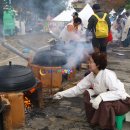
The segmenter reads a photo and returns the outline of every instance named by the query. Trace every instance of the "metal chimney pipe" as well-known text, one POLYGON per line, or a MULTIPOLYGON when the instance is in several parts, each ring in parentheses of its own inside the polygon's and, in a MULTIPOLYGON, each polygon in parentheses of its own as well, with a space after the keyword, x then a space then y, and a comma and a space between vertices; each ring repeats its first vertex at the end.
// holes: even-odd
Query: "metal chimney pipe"
POLYGON ((28 48, 34 51, 35 52, 37 52, 37 49, 26 44, 21 40, 18 40, 18 42, 20 45, 24 45, 23 46, 28 48))
POLYGON ((9 50, 17 55, 18 55, 28 61, 29 57, 26 56, 18 50, 9 44, 5 41, 2 41, 1 44, 3 46, 9 50))

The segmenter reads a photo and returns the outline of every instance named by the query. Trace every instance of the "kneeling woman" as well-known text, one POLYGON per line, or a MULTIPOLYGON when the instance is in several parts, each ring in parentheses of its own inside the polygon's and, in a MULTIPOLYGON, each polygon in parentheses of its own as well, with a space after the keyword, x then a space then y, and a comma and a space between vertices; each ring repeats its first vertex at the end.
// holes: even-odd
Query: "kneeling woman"
POLYGON ((130 109, 130 97, 126 92, 124 88, 124 84, 119 80, 114 72, 108 69, 106 69, 107 63, 107 59, 105 55, 100 53, 93 53, 88 59, 88 63, 89 69, 91 72, 75 86, 71 88, 61 92, 59 92, 54 95, 54 99, 60 99, 64 97, 75 97, 80 94, 84 94, 86 115, 89 123, 93 125, 98 125, 101 129, 105 129, 105 130, 109 129, 113 130, 115 126, 115 115, 121 115, 127 113, 130 109))

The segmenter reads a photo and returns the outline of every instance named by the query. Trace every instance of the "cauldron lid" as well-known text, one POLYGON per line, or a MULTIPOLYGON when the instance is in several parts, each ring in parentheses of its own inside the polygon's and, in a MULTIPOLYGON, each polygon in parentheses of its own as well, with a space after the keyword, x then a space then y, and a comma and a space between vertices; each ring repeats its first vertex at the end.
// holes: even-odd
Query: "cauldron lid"
POLYGON ((36 84, 36 80, 31 69, 27 67, 19 65, 13 65, 9 64, 11 65, 0 66, 0 92, 4 92, 17 91, 23 91, 29 89, 35 85, 36 84))
POLYGON ((39 54, 49 55, 54 56, 64 56, 66 55, 62 52, 58 50, 41 50, 37 52, 36 55, 39 54))
POLYGON ((0 66, 0 80, 2 78, 6 78, 13 77, 11 78, 15 77, 25 75, 28 73, 32 72, 31 71, 30 69, 24 66, 18 65, 6 65, 4 66, 0 66))

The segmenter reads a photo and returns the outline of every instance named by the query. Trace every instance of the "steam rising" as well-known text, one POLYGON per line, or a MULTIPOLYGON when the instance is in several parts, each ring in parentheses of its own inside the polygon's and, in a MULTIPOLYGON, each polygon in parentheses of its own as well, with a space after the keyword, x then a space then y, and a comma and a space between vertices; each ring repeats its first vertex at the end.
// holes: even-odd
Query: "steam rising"
POLYGON ((62 66, 65 68, 71 68, 75 67, 85 60, 86 62, 86 58, 87 58, 89 54, 93 52, 93 48, 91 42, 87 43, 85 42, 79 43, 81 42, 74 42, 70 43, 57 43, 57 46, 55 46, 55 49, 57 49, 65 53, 67 60, 67 61, 66 65, 62 66))

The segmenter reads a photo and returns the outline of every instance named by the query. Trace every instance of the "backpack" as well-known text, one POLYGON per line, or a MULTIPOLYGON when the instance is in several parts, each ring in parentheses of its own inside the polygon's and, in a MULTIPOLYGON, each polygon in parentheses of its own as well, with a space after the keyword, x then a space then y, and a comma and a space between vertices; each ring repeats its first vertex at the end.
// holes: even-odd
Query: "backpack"
POLYGON ((96 38, 104 38, 108 37, 108 31, 109 33, 108 29, 108 25, 105 19, 107 15, 105 12, 103 18, 99 18, 99 16, 95 14, 94 15, 97 19, 98 21, 96 25, 96 27, 95 34, 96 38))

